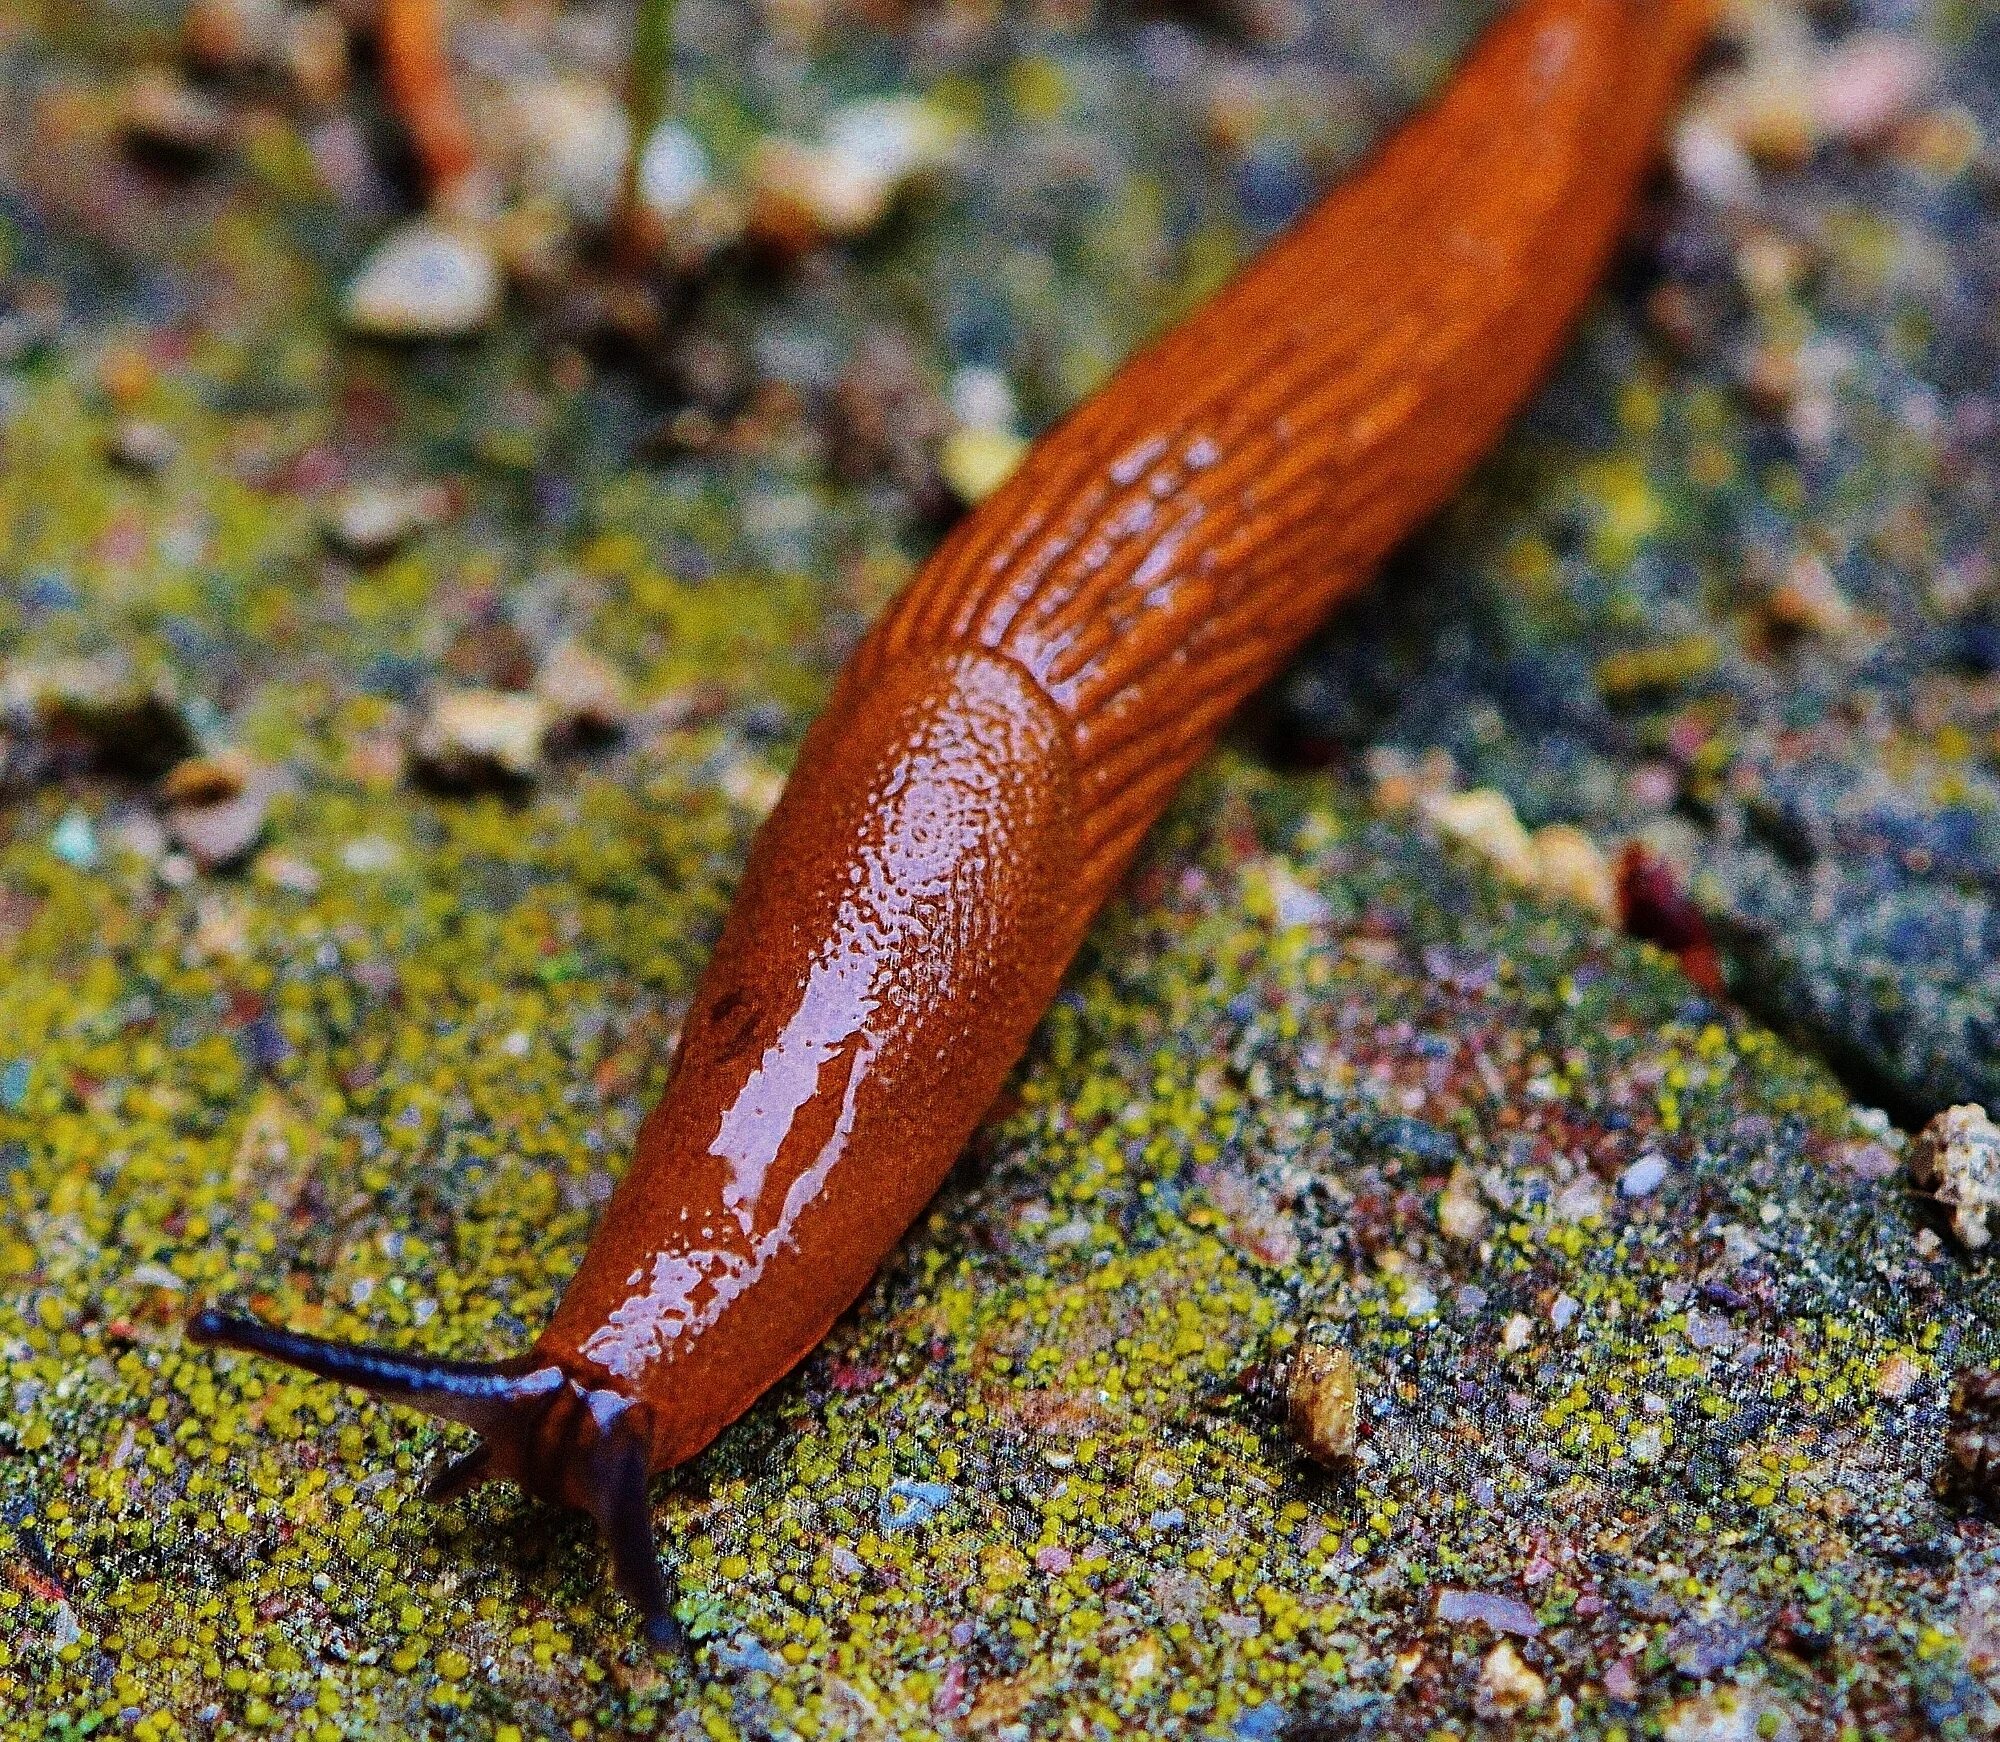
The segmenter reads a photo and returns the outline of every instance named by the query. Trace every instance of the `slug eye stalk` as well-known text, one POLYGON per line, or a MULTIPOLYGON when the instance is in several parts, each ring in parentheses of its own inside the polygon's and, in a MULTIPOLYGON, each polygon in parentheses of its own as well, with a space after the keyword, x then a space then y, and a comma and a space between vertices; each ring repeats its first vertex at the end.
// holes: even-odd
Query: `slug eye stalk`
POLYGON ((540 1498, 588 1512, 608 1545, 616 1584, 641 1613, 643 1634, 654 1648, 687 1654, 686 1638, 673 1615, 673 1593, 658 1558, 647 1495, 652 1460, 647 1411, 616 1393, 583 1385, 553 1362, 530 1355, 490 1363, 449 1360, 330 1340, 210 1309, 198 1313, 186 1327, 193 1342, 266 1357, 478 1432, 482 1443, 445 1463, 424 1484, 426 1497, 439 1502, 455 1498, 488 1481, 506 1477, 540 1498))

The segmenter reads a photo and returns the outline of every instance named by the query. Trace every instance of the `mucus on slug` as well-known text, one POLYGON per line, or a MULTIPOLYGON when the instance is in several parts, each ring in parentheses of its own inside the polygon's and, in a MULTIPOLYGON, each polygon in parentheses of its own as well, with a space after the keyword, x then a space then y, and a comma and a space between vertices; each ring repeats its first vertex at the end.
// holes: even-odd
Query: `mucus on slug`
POLYGON ((684 1022, 672 1075, 573 1280, 529 1353, 500 1363, 453 1362, 347 1346, 208 1310, 189 1325, 194 1339, 268 1356, 475 1430, 481 1441, 431 1481, 439 1497, 500 1477, 597 1520, 617 1576, 656 1640, 672 1639, 671 1594, 654 1550, 647 1477, 693 1457, 817 1344, 928 1201, 1011 1072, 1096 912, 1159 811, 1244 697, 1454 489, 1540 379, 1601 270, 1705 22, 1704 0, 1521 0, 1481 41, 1437 100, 1197 314, 1144 350, 1032 450, 1016 475, 952 534, 856 649, 752 850, 735 903, 684 1022))

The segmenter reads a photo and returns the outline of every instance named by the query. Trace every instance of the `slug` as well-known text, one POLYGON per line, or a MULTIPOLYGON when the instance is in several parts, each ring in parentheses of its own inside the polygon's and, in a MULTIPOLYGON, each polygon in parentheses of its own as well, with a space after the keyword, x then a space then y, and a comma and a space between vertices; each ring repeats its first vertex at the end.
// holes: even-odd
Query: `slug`
POLYGON ((208 1311, 191 1322, 194 1338, 273 1357, 477 1431, 480 1442, 430 1481, 438 1498, 498 1477, 596 1518, 620 1583, 658 1641, 675 1635, 647 1505, 648 1476, 692 1458, 819 1342, 931 1197, 1017 1061, 1087 928, 1151 822, 1234 709, 1393 546, 1444 501, 1538 381, 1601 271, 1706 20, 1700 0, 1523 0, 1491 28, 1437 100, 1205 307, 1151 346, 1033 448, 1014 477, 951 535, 853 652, 752 850, 734 906, 688 1011, 670 1079, 573 1281, 528 1354, 489 1365, 351 1347, 208 1311))

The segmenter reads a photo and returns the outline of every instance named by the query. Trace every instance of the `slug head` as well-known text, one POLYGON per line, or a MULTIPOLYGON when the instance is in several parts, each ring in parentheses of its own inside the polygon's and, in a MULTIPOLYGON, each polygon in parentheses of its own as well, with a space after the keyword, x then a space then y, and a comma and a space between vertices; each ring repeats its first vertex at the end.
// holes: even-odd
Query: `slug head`
POLYGON ((608 1544, 616 1584, 640 1611, 645 1636, 656 1648, 686 1651, 685 1639, 672 1613, 672 1595, 657 1555, 647 1497, 653 1440, 647 1409, 621 1393, 584 1384, 557 1363, 530 1355, 492 1363, 451 1361, 337 1342, 210 1309, 197 1314, 187 1325, 191 1340, 271 1358, 478 1432, 480 1444, 443 1465, 425 1484, 427 1498, 447 1501, 489 1480, 507 1479, 544 1501, 589 1512, 608 1544))

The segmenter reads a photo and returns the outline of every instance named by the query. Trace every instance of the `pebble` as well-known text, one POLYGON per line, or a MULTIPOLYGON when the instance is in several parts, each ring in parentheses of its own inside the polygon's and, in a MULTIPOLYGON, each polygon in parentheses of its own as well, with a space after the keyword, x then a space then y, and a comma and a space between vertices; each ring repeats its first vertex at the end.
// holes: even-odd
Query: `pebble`
POLYGON ((161 782, 160 791, 169 838, 203 871, 211 872, 235 866, 248 858, 262 837, 272 783, 269 775, 238 754, 226 753, 216 756, 191 758, 175 766, 161 782))
POLYGON ((708 155, 695 135, 675 121, 664 122, 650 137, 639 161, 638 178, 640 196, 648 207, 664 219, 673 220, 685 215, 711 186, 712 178, 708 155))
POLYGON ((100 854, 95 830, 89 815, 81 810, 71 809, 59 822, 50 837, 50 850, 58 859, 74 868, 86 870, 96 867, 100 854))
POLYGON ((417 732, 412 752, 418 768, 433 782, 452 789, 473 790, 519 784, 533 779, 539 771, 549 724, 548 704, 537 696, 478 689, 447 691, 436 699, 417 732))
POLYGON ((1521 883, 1533 882, 1536 866, 1533 842, 1506 795, 1493 788, 1477 788, 1462 792, 1438 793, 1419 798, 1419 810, 1441 833, 1474 851, 1508 879, 1521 883))
POLYGON ((503 289, 498 264, 486 244, 465 230, 418 218, 392 231, 373 248, 346 292, 343 315, 351 329, 370 336, 398 340, 444 339, 468 335, 488 326, 498 313, 503 289))
POLYGON ((1481 1666, 1476 1702, 1481 1715, 1488 1718, 1510 1718, 1538 1707, 1546 1697, 1546 1681, 1525 1663, 1509 1640, 1503 1639, 1487 1655, 1481 1666))
POLYGON ((1610 864, 1594 840, 1582 830, 1566 824, 1552 824, 1536 830, 1532 838, 1534 888, 1551 897, 1570 900, 1606 918, 1615 918, 1618 910, 1616 881, 1610 864))
POLYGON ((1526 1603, 1517 1598, 1502 1593, 1446 1588, 1439 1592, 1435 1606, 1436 1619, 1447 1624, 1478 1622, 1504 1634, 1533 1637, 1541 1633, 1541 1623, 1526 1603))
POLYGON ((1440 1230, 1449 1238, 1467 1244, 1476 1243, 1486 1233, 1489 1216, 1481 1199, 1476 1178, 1468 1168, 1460 1164, 1453 1171, 1437 1203, 1437 1219, 1440 1230))
POLYGON ((391 483, 359 483, 339 492, 328 512, 324 528, 329 542, 342 553, 360 562, 380 561, 392 554, 418 532, 442 516, 438 492, 432 489, 391 483))
POLYGON ((547 195, 583 224, 601 224, 610 217, 617 198, 630 129, 622 106, 610 89, 600 82, 572 76, 519 81, 510 88, 515 123, 523 135, 524 154, 523 179, 532 189, 547 195))
POLYGON ((1950 1210, 1952 1232, 1967 1249, 1979 1250, 1992 1240, 1987 1219, 2000 1209, 2000 1129, 1979 1104, 1954 1105, 1934 1117, 1912 1142, 1907 1160, 1912 1185, 1950 1210))
POLYGON ((98 764, 111 771, 143 778, 156 777, 192 751, 195 737, 181 706, 167 690, 140 681, 111 661, 79 659, 16 667, 0 683, 0 714, 32 726, 51 741, 81 743, 98 764))
POLYGON ((1004 430, 960 426, 946 437, 940 457, 940 469, 953 494, 966 506, 976 506, 1001 487, 1019 467, 1030 446, 1024 437, 1004 430))
POLYGON ((1656 1151, 1648 1151, 1636 1159, 1620 1176, 1619 1189, 1622 1196, 1633 1198, 1648 1196, 1664 1182, 1669 1168, 1666 1159, 1656 1151))
POLYGON ((631 715, 631 698, 620 672, 574 640, 564 640, 549 655, 534 678, 534 690, 547 706, 552 731, 567 737, 605 737, 621 732, 631 715))
POLYGON ((189 58, 199 66, 218 72, 239 72, 275 62, 284 51, 288 25, 285 0, 191 0, 182 25, 182 43, 189 58))
POLYGON ((853 239, 874 229, 887 214, 897 194, 911 182, 948 164, 956 155, 963 129, 944 110, 922 97, 882 97, 850 103, 830 116, 817 145, 774 134, 760 141, 750 160, 750 229, 762 242, 798 252, 824 241, 853 239))
POLYGON ((128 471, 144 477, 156 476, 172 462, 178 450, 178 445, 172 433, 165 425, 149 419, 125 418, 114 425, 106 444, 106 453, 113 463, 128 471))
POLYGON ((1292 1361, 1287 1384, 1287 1418, 1292 1439, 1316 1464, 1337 1468, 1353 1457, 1357 1438, 1358 1381, 1354 1361, 1345 1351, 1310 1342, 1301 1345, 1292 1361))
POLYGON ((1829 638, 1845 634, 1854 628, 1858 615, 1824 560, 1813 552, 1802 552, 1792 559, 1782 579, 1766 600, 1765 613, 1774 626, 1787 631, 1829 638))
POLYGON ((194 89, 174 73, 163 69, 145 69, 135 74, 126 85, 120 100, 121 127, 134 145, 193 163, 212 157, 227 144, 230 128, 230 112, 215 100, 194 89))
POLYGON ((1827 48, 1818 58, 1813 70, 1812 88, 1815 119, 1823 134, 1852 143, 1870 143, 1880 139, 1915 108, 1936 82, 1937 70, 1933 57, 1924 45, 1909 36, 1873 29, 1849 34, 1827 48))

